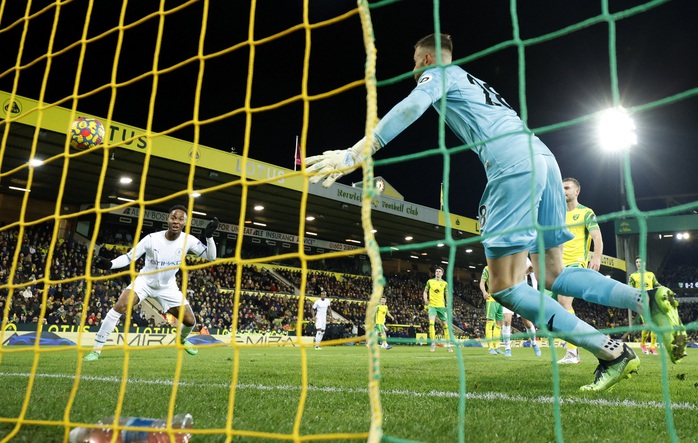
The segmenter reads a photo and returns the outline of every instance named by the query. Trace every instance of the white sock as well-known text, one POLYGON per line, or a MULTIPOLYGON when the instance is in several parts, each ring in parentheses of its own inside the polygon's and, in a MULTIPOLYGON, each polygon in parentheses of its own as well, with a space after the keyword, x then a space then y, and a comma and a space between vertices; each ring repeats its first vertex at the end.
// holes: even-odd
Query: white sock
POLYGON ((320 342, 321 342, 324 335, 324 331, 317 331, 315 339, 315 345, 318 346, 319 346, 320 342))
POLYGON ((534 325, 533 325, 529 328, 527 328, 527 331, 530 335, 531 333, 531 339, 533 344, 536 344, 536 329, 534 325))
POLYGON ((502 340, 504 343, 505 350, 510 349, 511 347, 511 339, 510 341, 511 333, 511 327, 510 325, 508 326, 502 326, 501 331, 501 336, 502 340))
POLYGON ((183 324, 180 324, 180 339, 183 344, 184 341, 189 335, 192 330, 196 324, 195 324, 191 326, 187 326, 183 324))
POLYGON ((120 314, 112 308, 109 311, 104 318, 97 334, 96 335, 94 343, 94 351, 101 353, 101 350, 105 344, 111 332, 113 331, 121 317, 122 314, 120 314))

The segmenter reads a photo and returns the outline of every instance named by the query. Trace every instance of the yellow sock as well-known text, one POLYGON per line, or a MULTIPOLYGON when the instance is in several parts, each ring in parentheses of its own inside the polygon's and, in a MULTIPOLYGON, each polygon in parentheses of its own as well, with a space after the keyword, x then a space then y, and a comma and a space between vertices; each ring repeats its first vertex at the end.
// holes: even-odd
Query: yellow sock
POLYGON ((493 348, 493 341, 492 341, 494 325, 496 324, 494 320, 488 320, 486 321, 485 330, 485 336, 487 340, 488 348, 488 350, 493 348))
POLYGON ((443 334, 444 340, 445 342, 449 341, 450 337, 449 332, 447 326, 448 325, 443 325, 443 334))
MULTIPOLYGON (((569 351, 577 349, 577 346, 576 346, 569 342, 567 342, 567 351, 569 351)), ((570 309, 566 311, 570 312, 573 315, 575 315, 575 313, 574 309, 570 309)))
POLYGON ((494 328, 493 329, 492 336, 495 340, 493 342, 493 346, 491 346, 495 349, 499 349, 500 343, 499 339, 501 336, 501 325, 500 325, 495 322, 494 328))
POLYGON ((648 335, 650 334, 649 331, 645 330, 642 330, 641 337, 641 345, 645 345, 647 341, 648 335))
POLYGON ((650 349, 655 349, 656 347, 657 340, 657 336, 655 332, 651 332, 650 335, 650 349))
POLYGON ((433 343, 435 342, 435 327, 434 322, 430 322, 429 325, 429 334, 430 342, 433 343))

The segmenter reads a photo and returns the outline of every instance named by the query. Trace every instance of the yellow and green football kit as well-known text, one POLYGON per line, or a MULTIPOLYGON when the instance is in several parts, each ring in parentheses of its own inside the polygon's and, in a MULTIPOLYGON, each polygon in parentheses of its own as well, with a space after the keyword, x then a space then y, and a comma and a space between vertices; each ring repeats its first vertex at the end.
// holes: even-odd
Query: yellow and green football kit
MULTIPOLYGON (((637 289, 642 289, 649 290, 661 286, 654 273, 649 271, 643 273, 638 270, 630 275, 628 285, 637 289)), ((649 351, 654 354, 656 350, 657 334, 653 331, 648 331, 643 329, 641 335, 641 345, 643 348, 643 352, 647 350, 644 347, 648 337, 650 338, 650 344, 649 351)), ((639 316, 640 321, 644 324, 644 319, 642 315, 639 316)))
POLYGON ((444 337, 445 341, 449 339, 448 327, 444 324, 447 320, 446 301, 446 295, 448 288, 448 284, 446 280, 433 278, 428 280, 424 290, 428 295, 428 314, 430 318, 429 325, 429 337, 431 342, 435 343, 435 327, 434 320, 431 320, 432 316, 438 318, 443 322, 444 337))

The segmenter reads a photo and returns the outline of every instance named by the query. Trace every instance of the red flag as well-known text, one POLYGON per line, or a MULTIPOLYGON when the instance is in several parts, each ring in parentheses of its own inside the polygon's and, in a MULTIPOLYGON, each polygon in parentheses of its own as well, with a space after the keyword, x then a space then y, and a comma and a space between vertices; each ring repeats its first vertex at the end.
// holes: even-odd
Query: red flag
POLYGON ((300 145, 299 147, 298 135, 296 138, 296 142, 294 158, 294 172, 296 169, 296 167, 302 164, 301 162, 300 145))

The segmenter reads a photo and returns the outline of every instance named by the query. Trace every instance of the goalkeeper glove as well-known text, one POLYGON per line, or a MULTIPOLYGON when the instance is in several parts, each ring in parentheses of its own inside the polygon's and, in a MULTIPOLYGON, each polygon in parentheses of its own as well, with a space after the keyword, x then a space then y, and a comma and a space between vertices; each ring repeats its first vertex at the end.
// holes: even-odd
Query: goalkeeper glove
POLYGON ((219 224, 219 220, 215 216, 206 226, 204 234, 207 239, 213 237, 213 234, 217 228, 219 224))
POLYGON ((94 258, 94 266, 100 269, 106 270, 110 270, 112 267, 112 261, 104 257, 98 256, 94 258))
MULTIPOLYGON (((356 170, 360 165, 362 161, 362 153, 366 138, 364 137, 352 147, 344 150, 337 150, 325 151, 323 154, 306 158, 305 162, 306 166, 310 166, 307 170, 312 176, 309 181, 314 184, 324 179, 322 186, 327 188, 333 185, 337 179, 356 170)), ((374 138, 371 148, 371 155, 373 155, 381 146, 377 139, 374 138)))

